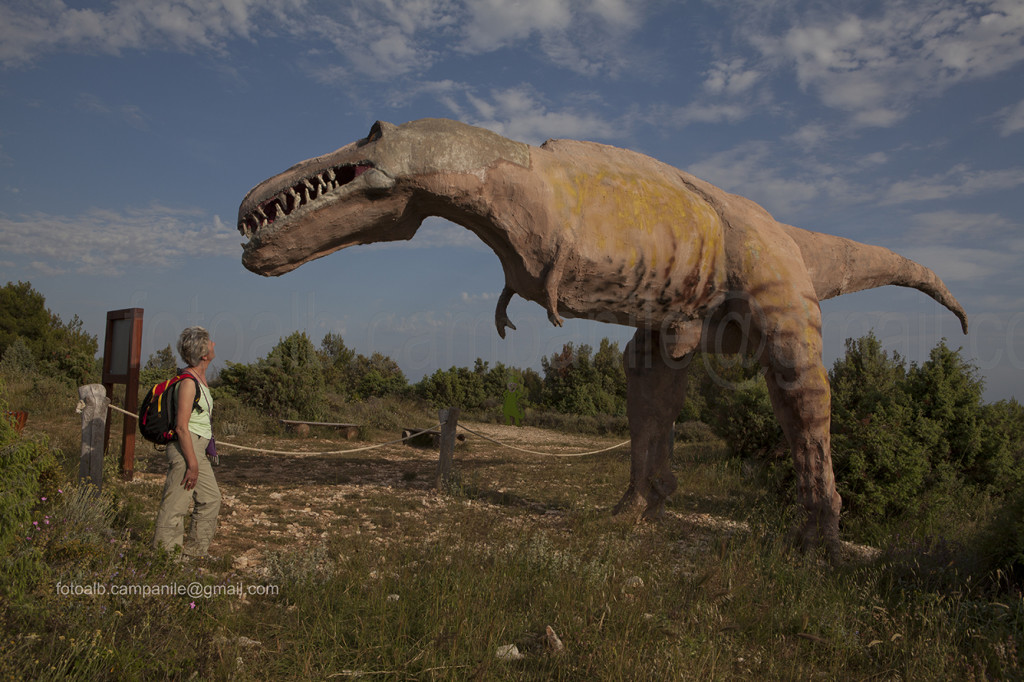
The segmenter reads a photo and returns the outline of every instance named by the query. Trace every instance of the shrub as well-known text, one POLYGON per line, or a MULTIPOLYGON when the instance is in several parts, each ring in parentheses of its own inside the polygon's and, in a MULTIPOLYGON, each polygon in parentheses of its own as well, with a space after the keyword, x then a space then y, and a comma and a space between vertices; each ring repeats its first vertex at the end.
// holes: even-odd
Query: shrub
POLYGON ((0 372, 13 375, 20 373, 32 372, 35 370, 36 362, 32 352, 23 338, 19 336, 15 338, 13 342, 9 344, 0 359, 0 372))
POLYGON ((882 350, 880 342, 872 333, 857 340, 847 339, 846 355, 835 363, 830 373, 832 389, 832 456, 838 487, 848 513, 860 521, 873 524, 898 516, 913 508, 931 470, 932 449, 938 435, 935 425, 922 416, 907 388, 907 372, 902 358, 896 353, 889 354, 882 350))
MULTIPOLYGON (((9 596, 16 596, 31 588, 40 578, 45 568, 40 551, 31 543, 33 511, 44 499, 52 496, 59 476, 59 466, 49 449, 42 443, 18 435, 8 419, 0 417, 0 490, 4 491, 0 498, 0 571, 6 576, 0 587, 9 596)), ((7 411, 6 400, 0 400, 0 413, 7 411)))
POLYGON ((352 366, 353 397, 360 400, 364 400, 371 397, 400 396, 408 391, 408 382, 404 374, 398 365, 393 359, 378 352, 374 352, 369 358, 358 354, 352 366))
POLYGON ((57 315, 46 309, 44 296, 33 289, 29 282, 8 283, 0 289, 0 357, 5 356, 7 350, 20 339, 29 350, 38 369, 77 385, 88 383, 96 374, 95 358, 98 346, 96 337, 85 332, 83 322, 75 315, 67 324, 57 315))
POLYGON ((543 370, 542 403, 550 408, 562 413, 592 416, 600 414, 625 415, 626 381, 618 344, 603 338, 596 356, 589 345, 583 344, 577 347, 570 342, 565 344, 560 352, 550 357, 543 357, 541 361, 543 370))
POLYGON ((982 430, 980 412, 983 381, 978 377, 976 368, 961 357, 960 350, 951 351, 944 340, 930 352, 929 359, 920 366, 913 366, 908 373, 906 391, 914 399, 923 417, 935 423, 940 430, 933 452, 937 458, 951 462, 958 470, 966 472, 974 470, 982 451, 982 430))
POLYGON ((465 367, 459 368, 454 366, 447 370, 438 370, 429 376, 422 379, 415 387, 416 394, 433 406, 439 408, 457 406, 464 410, 479 409, 488 397, 485 387, 484 376, 465 367))
POLYGON ((765 457, 779 449, 784 442, 783 434, 773 411, 766 383, 762 377, 741 381, 730 389, 721 391, 716 401, 716 407, 711 422, 715 432, 724 440, 734 454, 742 457, 755 456, 765 457))
POLYGON ((154 385, 173 376, 178 368, 173 350, 169 343, 166 347, 149 356, 139 375, 139 387, 143 396, 154 385))
POLYGON ((339 334, 329 332, 323 339, 318 353, 323 369, 324 383, 329 389, 347 399, 362 400, 373 397, 399 396, 408 392, 409 388, 407 379, 397 363, 392 358, 375 351, 369 358, 348 348, 339 334))
POLYGON ((310 420, 322 420, 326 398, 322 365, 316 350, 304 332, 296 332, 278 343, 266 357, 248 365, 229 362, 219 377, 223 387, 246 403, 262 410, 270 417, 310 420))

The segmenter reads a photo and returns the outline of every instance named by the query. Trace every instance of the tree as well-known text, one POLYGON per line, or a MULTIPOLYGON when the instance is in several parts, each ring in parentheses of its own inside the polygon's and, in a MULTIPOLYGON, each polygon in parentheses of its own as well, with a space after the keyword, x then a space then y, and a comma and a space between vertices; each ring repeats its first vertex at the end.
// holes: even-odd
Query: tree
POLYGON ((149 356, 145 364, 140 372, 139 383, 141 391, 147 391, 155 384, 171 377, 177 369, 177 365, 172 347, 169 343, 165 348, 159 350, 149 356))
POLYGON ((912 366, 908 374, 908 391, 918 406, 923 416, 933 421, 942 430, 936 446, 935 457, 951 462, 958 470, 966 471, 974 468, 981 453, 983 436, 980 415, 983 380, 978 376, 977 368, 962 358, 960 350, 952 351, 943 339, 929 354, 929 359, 920 366, 912 366))
POLYGON ((916 499, 924 489, 932 466, 932 452, 938 436, 934 423, 924 417, 909 392, 906 365, 898 353, 887 354, 872 333, 859 339, 846 341, 846 355, 835 362, 830 374, 832 393, 832 455, 839 491, 850 514, 870 523, 877 523, 912 509, 916 499))
POLYGON ((325 385, 336 393, 346 398, 351 396, 355 388, 355 382, 353 374, 356 357, 356 352, 348 348, 340 334, 330 332, 321 340, 320 355, 323 364, 325 385))
POLYGON ((393 359, 378 352, 375 352, 368 358, 360 354, 356 356, 352 371, 354 398, 364 400, 371 397, 383 397, 393 395, 400 395, 408 391, 408 381, 399 366, 393 359))
POLYGON ((321 419, 325 413, 325 389, 321 359, 305 332, 295 332, 275 346, 266 357, 250 365, 231 363, 220 373, 220 378, 226 388, 244 402, 263 410, 269 415, 279 418, 314 420, 321 419))
POLYGON ((0 358, 17 339, 21 338, 30 351, 35 361, 36 368, 49 375, 79 384, 88 383, 96 373, 95 358, 98 347, 96 337, 85 332, 82 320, 76 315, 67 323, 46 308, 44 296, 33 289, 29 282, 19 282, 15 284, 8 282, 0 291, 0 358))
POLYGON ((0 290, 0 357, 16 339, 22 338, 37 359, 41 358, 43 344, 52 324, 52 314, 46 309, 44 296, 33 289, 30 283, 20 281, 16 284, 9 282, 0 290))
POLYGON ((618 344, 603 339, 597 355, 593 355, 592 348, 584 343, 577 347, 571 342, 565 344, 560 352, 541 360, 543 372, 543 402, 554 410, 565 413, 589 416, 600 414, 621 415, 625 413, 626 383, 618 344))
POLYGON ((25 373, 34 371, 36 367, 36 361, 31 351, 25 341, 22 337, 16 337, 12 343, 7 346, 0 359, 0 371, 10 374, 25 373))
POLYGON ((464 410, 478 409, 487 397, 483 373, 453 366, 447 370, 438 370, 429 376, 422 379, 416 386, 416 393, 435 407, 440 408, 451 406, 457 406, 464 410))

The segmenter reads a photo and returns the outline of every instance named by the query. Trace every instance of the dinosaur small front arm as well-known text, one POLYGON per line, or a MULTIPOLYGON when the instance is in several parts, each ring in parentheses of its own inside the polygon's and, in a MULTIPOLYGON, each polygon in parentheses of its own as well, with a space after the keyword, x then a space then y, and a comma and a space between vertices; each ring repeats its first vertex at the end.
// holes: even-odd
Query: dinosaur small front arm
POLYGON ((507 312, 507 307, 512 297, 515 293, 511 287, 506 284, 500 296, 496 307, 495 316, 495 322, 498 334, 503 340, 505 337, 505 328, 517 330, 508 317, 507 312))

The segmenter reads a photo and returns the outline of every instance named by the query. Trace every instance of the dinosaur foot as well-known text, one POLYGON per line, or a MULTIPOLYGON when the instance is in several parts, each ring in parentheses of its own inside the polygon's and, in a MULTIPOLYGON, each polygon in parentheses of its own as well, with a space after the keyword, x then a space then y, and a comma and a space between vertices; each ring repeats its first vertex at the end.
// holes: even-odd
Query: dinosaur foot
POLYGON ((612 515, 624 515, 639 517, 646 504, 646 500, 638 493, 632 485, 630 485, 618 503, 613 508, 612 515))
POLYGON ((843 553, 842 544, 839 538, 838 521, 829 521, 819 522, 811 518, 801 525, 793 528, 790 532, 788 538, 791 544, 799 551, 803 553, 809 553, 823 550, 827 559, 832 563, 836 563, 842 559, 843 553))
POLYGON ((647 521, 654 522, 662 520, 665 515, 665 499, 657 494, 651 495, 654 499, 647 499, 632 486, 630 486, 612 510, 612 515, 624 515, 632 518, 637 522, 647 521))

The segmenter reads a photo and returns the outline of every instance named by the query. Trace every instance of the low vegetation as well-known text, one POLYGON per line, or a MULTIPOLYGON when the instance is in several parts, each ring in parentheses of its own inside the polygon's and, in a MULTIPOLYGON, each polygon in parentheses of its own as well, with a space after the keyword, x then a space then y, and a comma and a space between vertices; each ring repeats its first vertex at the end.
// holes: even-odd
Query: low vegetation
MULTIPOLYGON (((943 342, 918 366, 885 352, 873 335, 852 341, 830 373, 834 391, 833 449, 849 557, 837 565, 791 551, 785 540, 792 510, 791 469, 756 368, 733 359, 697 358, 692 367, 689 404, 677 423, 676 468, 681 484, 661 524, 637 525, 608 513, 628 480, 628 457, 622 449, 586 457, 543 457, 516 452, 472 436, 457 448, 453 484, 441 494, 433 489, 437 452, 401 445, 345 454, 318 454, 394 439, 402 428, 431 426, 438 406, 458 404, 471 428, 533 450, 562 454, 601 449, 625 439, 624 382, 615 345, 565 347, 535 372, 484 363, 434 373, 411 386, 390 358, 358 355, 332 334, 318 347, 298 332, 255 363, 225 367, 216 389, 215 430, 223 442, 297 453, 283 456, 223 448, 218 480, 225 498, 212 561, 188 564, 150 546, 165 456, 147 443, 138 444, 134 482, 120 481, 114 454, 105 461, 103 493, 76 483, 81 424, 74 412, 75 382, 15 334, 0 357, 0 410, 28 410, 30 417, 22 434, 0 419, 0 679, 567 679, 1022 679, 1024 634, 1024 408, 1014 401, 984 404, 976 371, 943 342), (278 416, 360 423, 360 442, 348 442, 323 427, 304 437, 282 431, 278 416), (503 396, 511 386, 521 389, 524 427, 505 426, 503 396)), ((169 347, 151 356, 143 373, 159 378, 174 369, 169 347)), ((118 444, 121 419, 114 419, 110 442, 118 444)))

